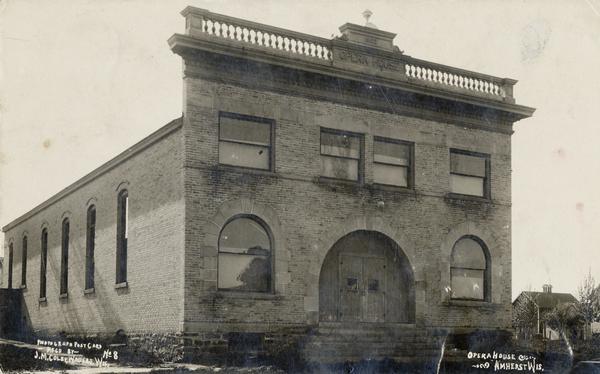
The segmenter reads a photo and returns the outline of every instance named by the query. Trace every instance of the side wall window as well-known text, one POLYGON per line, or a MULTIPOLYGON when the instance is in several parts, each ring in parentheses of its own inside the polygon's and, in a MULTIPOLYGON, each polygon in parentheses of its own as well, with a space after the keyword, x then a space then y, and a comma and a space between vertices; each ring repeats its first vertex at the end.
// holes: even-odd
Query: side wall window
POLYGON ((8 266, 8 289, 12 289, 13 266, 13 245, 12 241, 9 245, 9 249, 8 266))
POLYGON ((489 293, 489 268, 490 270, 489 257, 487 251, 479 240, 473 237, 463 237, 456 242, 453 248, 451 262, 451 287, 453 299, 483 300, 487 300, 489 293))
POLYGON ((374 182, 379 184, 390 185, 405 187, 412 187, 412 174, 413 144, 397 140, 374 137, 373 164, 374 182))
POLYGON ((40 265, 41 263, 40 274, 40 298, 46 298, 46 291, 47 263, 48 241, 48 229, 44 228, 41 235, 41 258, 40 265))
POLYGON ((85 290, 90 290, 94 288, 94 255, 95 243, 96 221, 96 209, 94 205, 93 205, 88 208, 87 213, 86 241, 86 254, 85 277, 85 290))
POLYGON ((60 289, 60 296, 68 294, 68 265, 69 247, 69 243, 70 225, 69 221, 66 217, 62 223, 62 234, 61 257, 61 266, 60 289))
POLYGON ((359 181, 360 177, 360 173, 362 150, 362 135, 336 131, 322 128, 321 133, 320 149, 321 157, 321 176, 338 179, 359 181))
POLYGON ((128 234, 128 212, 129 208, 128 197, 128 190, 123 190, 118 194, 117 219, 117 242, 116 265, 116 284, 120 284, 127 281, 127 256, 128 234))
POLYGON ((476 196, 490 198, 490 187, 489 183, 490 169, 490 162, 489 155, 475 153, 466 151, 450 149, 450 188, 451 192, 459 194, 476 196))
POLYGON ((26 282, 27 276, 27 236, 24 236, 22 240, 22 256, 21 277, 21 285, 23 288, 26 287, 27 281, 26 282))
POLYGON ((219 122, 219 163, 221 164, 245 167, 250 168, 268 170, 273 170, 273 154, 272 150, 274 126, 274 122, 268 119, 239 115, 228 113, 220 113, 219 122))
POLYGON ((264 223, 253 216, 242 216, 233 219, 226 224, 220 233, 219 242, 218 273, 218 288, 223 290, 262 292, 272 292, 272 248, 271 239, 264 223))

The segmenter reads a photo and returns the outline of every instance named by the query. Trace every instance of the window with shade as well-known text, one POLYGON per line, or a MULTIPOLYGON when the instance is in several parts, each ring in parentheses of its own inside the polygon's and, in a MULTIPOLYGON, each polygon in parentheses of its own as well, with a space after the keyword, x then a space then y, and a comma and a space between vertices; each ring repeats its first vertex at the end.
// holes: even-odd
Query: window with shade
POLYGON ((8 266, 8 289, 12 289, 13 266, 13 243, 10 243, 9 246, 8 266))
POLYGON ((40 299, 46 299, 47 275, 47 265, 48 243, 48 232, 47 228, 43 228, 41 236, 41 242, 40 244, 41 248, 40 271, 40 299))
POLYGON ((27 236, 22 237, 22 254, 21 275, 21 288, 26 288, 27 281, 27 244, 28 246, 27 240, 27 236))
POLYGON ((404 187, 412 187, 412 170, 413 148, 412 143, 397 140, 375 137, 373 147, 373 164, 374 182, 378 184, 389 185, 404 187))
POLYGON ((489 182, 490 166, 489 155, 482 154, 459 150, 452 149, 450 152, 450 189, 452 193, 489 198, 489 182))
POLYGON ((273 170, 273 154, 272 150, 274 121, 267 119, 240 115, 229 113, 220 113, 219 124, 219 164, 244 167, 249 168, 267 170, 273 170))
POLYGON ((128 243, 129 207, 128 190, 123 190, 118 194, 117 205, 117 235, 116 268, 116 278, 115 282, 119 285, 126 284, 127 280, 127 257, 128 243))
POLYGON ((219 239, 218 276, 218 288, 222 290, 260 292, 271 292, 272 286, 272 265, 271 258, 272 248, 271 239, 265 224, 252 216, 240 216, 228 222, 221 231, 219 239))
POLYGON ((67 295, 68 291, 68 267, 69 247, 69 243, 70 225, 69 221, 66 217, 62 223, 62 238, 61 251, 60 284, 60 295, 63 296, 67 295))
POLYGON ((321 176, 338 179, 358 181, 360 177, 360 164, 362 149, 362 136, 356 134, 325 129, 321 129, 321 176))
POLYGON ((489 263, 487 251, 481 242, 477 239, 473 237, 463 237, 456 242, 453 249, 451 257, 451 298, 456 299, 479 300, 486 300, 488 293, 487 289, 489 285, 488 279, 489 263))
POLYGON ((96 209, 94 205, 91 205, 87 211, 86 243, 86 256, 85 279, 85 290, 90 290, 94 289, 94 266, 95 235, 96 229, 96 209))

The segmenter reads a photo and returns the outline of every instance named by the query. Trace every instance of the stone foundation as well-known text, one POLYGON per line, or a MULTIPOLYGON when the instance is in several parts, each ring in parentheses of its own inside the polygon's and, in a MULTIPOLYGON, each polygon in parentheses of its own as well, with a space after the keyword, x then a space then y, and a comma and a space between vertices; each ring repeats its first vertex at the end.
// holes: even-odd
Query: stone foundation
POLYGON ((274 364, 285 369, 291 369, 295 367, 301 367, 304 363, 302 351, 311 330, 309 327, 294 327, 292 328, 282 328, 275 332, 209 332, 187 333, 183 336, 184 348, 184 360, 188 362, 211 364, 224 364, 240 366, 251 366, 267 363, 274 364))

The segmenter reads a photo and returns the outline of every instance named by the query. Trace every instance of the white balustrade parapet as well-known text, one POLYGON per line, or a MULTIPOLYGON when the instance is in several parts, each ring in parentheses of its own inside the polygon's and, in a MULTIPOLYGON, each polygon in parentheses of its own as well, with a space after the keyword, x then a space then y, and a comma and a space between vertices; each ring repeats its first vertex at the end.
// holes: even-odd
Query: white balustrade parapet
MULTIPOLYGON (((273 50, 292 59, 299 58, 322 64, 335 64, 333 49, 340 43, 340 38, 328 39, 233 17, 214 13, 204 9, 189 7, 181 12, 186 18, 186 34, 195 37, 199 37, 225 41, 229 43, 239 44, 243 48, 253 47, 265 51, 273 50)), ((396 73, 396 79, 419 85, 419 84, 469 95, 474 95, 514 103, 513 94, 513 87, 516 81, 511 79, 496 77, 421 60, 404 55, 400 51, 392 53, 393 58, 401 67, 396 73)), ((346 42, 350 48, 352 43, 346 42)))
POLYGON ((188 7, 182 13, 186 18, 186 32, 191 35, 198 32, 215 37, 268 48, 289 53, 291 55, 298 55, 316 59, 330 61, 332 57, 330 46, 330 40, 310 35, 275 27, 215 13, 202 9, 188 7))
POLYGON ((508 98, 512 98, 513 92, 513 87, 516 81, 511 79, 500 78, 470 71, 417 59, 406 56, 405 61, 405 75, 410 78, 420 81, 437 83, 438 85, 447 86, 451 88, 474 93, 495 96, 503 99, 508 98))

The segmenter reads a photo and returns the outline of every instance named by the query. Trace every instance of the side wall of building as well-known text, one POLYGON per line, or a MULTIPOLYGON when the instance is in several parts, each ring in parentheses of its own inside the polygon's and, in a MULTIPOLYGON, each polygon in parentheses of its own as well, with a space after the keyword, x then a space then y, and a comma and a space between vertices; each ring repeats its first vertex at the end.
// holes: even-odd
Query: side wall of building
MULTIPOLYGON (((36 332, 42 335, 64 332, 68 334, 113 334, 121 328, 127 334, 154 332, 179 332, 183 310, 183 235, 184 217, 181 120, 177 124, 171 123, 154 134, 170 129, 148 146, 107 171, 6 231, 6 248, 12 241, 14 249, 13 288, 21 288, 22 256, 22 237, 28 237, 26 283, 23 293, 28 313, 27 318, 36 332), (122 189, 128 189, 129 211, 127 257, 127 287, 116 289, 116 246, 117 196, 122 189), (86 215, 89 205, 96 205, 95 286, 93 293, 84 293, 86 256, 86 215), (61 224, 64 218, 69 218, 70 226, 68 266, 68 298, 59 298, 61 266, 61 224), (47 280, 46 301, 40 301, 41 247, 41 234, 44 227, 48 233, 47 280)), ((3 277, 4 285, 7 280, 6 272, 3 277)))
POLYGON ((215 326, 221 329, 257 331, 288 325, 316 323, 318 318, 318 295, 319 273, 327 251, 345 234, 358 229, 380 231, 396 241, 410 260, 415 275, 416 323, 422 326, 486 328, 509 328, 511 316, 511 158, 510 135, 317 100, 230 85, 190 76, 185 79, 185 177, 186 209, 185 328, 190 331, 207 331, 215 326), (275 292, 271 295, 218 292, 218 237, 223 224, 232 217, 242 213, 255 215, 271 226, 275 242, 274 257, 275 292), (272 173, 218 165, 218 117, 220 111, 232 112, 275 120, 275 168, 272 173), (489 302, 451 301, 444 289, 449 286, 451 245, 463 235, 479 236, 488 247, 491 255, 491 297, 489 302), (365 183, 360 185, 325 182, 320 179, 320 127, 364 133, 365 183), (415 189, 381 188, 372 184, 373 136, 379 136, 415 142, 415 189), (450 147, 489 154, 491 158, 491 201, 449 198, 450 147))

